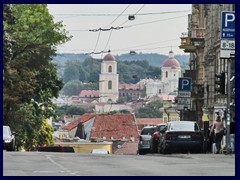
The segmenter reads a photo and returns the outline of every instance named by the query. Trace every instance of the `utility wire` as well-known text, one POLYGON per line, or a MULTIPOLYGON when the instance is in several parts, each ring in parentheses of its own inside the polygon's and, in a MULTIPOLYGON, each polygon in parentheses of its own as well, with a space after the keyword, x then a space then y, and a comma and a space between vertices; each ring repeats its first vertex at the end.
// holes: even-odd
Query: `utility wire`
POLYGON ((136 24, 123 27, 124 28, 128 28, 137 26, 142 25, 154 23, 158 22, 163 21, 174 19, 185 17, 187 16, 185 15, 183 16, 179 16, 170 18, 157 20, 143 23, 136 24))
POLYGON ((104 27, 105 28, 113 24, 124 12, 128 9, 131 4, 129 4, 124 10, 124 11, 115 18, 111 23, 104 27))
MULTIPOLYGON (((103 31, 107 31, 111 30, 110 37, 109 35, 108 41, 106 45, 107 46, 109 42, 112 32, 113 27, 109 28, 110 29, 105 29, 106 28, 115 22, 121 15, 122 14, 127 10, 130 5, 130 3, 124 10, 122 13, 117 16, 118 17, 114 19, 111 23, 104 27, 104 29, 98 28, 100 29, 96 30, 90 30, 88 31, 93 31, 94 32, 99 30, 99 32, 103 31)), ((94 50, 95 51, 100 38, 100 32, 98 36, 98 37, 94 50)), ((105 51, 106 46, 104 49, 105 51)))
POLYGON ((101 31, 99 31, 99 32, 96 44, 95 43, 95 47, 93 51, 93 53, 96 49, 100 38, 101 31))
MULTIPOLYGON (((137 15, 138 11, 139 13, 145 5, 145 3, 134 15, 134 16, 137 15)), ((119 25, 120 26, 122 26, 130 20, 126 20, 126 21, 119 25)))
POLYGON ((104 51, 106 50, 107 46, 109 43, 113 30, 114 29, 112 29, 108 38, 108 40, 105 46, 104 51))
MULTIPOLYGON (((70 14, 61 14, 57 13, 59 14, 54 14, 54 16, 71 16, 69 17, 60 17, 63 18, 70 18, 72 15, 72 17, 79 16, 119 16, 119 14, 76 14, 78 13, 70 14)), ((147 15, 158 15, 165 14, 174 13, 178 13, 191 12, 191 10, 185 10, 181 11, 173 11, 157 12, 141 13, 135 14, 139 16, 144 15, 142 16, 147 15)), ((129 16, 129 14, 123 14, 120 16, 129 16)))
POLYGON ((118 30, 125 28, 135 27, 136 26, 148 24, 155 23, 157 22, 170 20, 179 18, 186 17, 186 15, 182 15, 184 16, 178 16, 170 18, 157 20, 143 23, 135 24, 127 26, 119 27, 113 27, 105 29, 99 28, 99 29, 83 30, 68 30, 71 31, 88 31, 92 32, 103 31, 110 31, 111 29, 118 30))
POLYGON ((159 44, 171 41, 180 40, 178 39, 171 39, 169 40, 156 42, 150 43, 139 45, 127 47, 122 49, 117 49, 120 50, 128 50, 132 48, 140 47, 152 45, 157 44, 159 44))

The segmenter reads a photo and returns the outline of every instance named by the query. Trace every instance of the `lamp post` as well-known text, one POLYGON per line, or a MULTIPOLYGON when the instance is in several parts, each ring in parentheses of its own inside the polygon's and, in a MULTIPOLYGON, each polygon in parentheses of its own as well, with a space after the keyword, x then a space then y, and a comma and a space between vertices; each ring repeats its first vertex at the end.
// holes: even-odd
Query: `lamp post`
POLYGON ((235 59, 235 52, 231 53, 230 54, 230 58, 227 59, 227 101, 226 118, 226 128, 227 132, 226 137, 226 153, 229 154, 230 152, 230 111, 231 95, 231 83, 230 79, 231 73, 231 61, 235 59))

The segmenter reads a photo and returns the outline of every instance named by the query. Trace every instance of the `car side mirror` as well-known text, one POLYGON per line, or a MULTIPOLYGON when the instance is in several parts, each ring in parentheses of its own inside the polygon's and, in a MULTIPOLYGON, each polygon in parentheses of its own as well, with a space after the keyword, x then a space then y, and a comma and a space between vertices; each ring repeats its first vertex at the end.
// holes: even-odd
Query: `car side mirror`
POLYGON ((158 132, 163 133, 165 132, 165 130, 161 130, 158 132))
POLYGON ((16 135, 16 132, 14 131, 12 131, 12 135, 16 135))

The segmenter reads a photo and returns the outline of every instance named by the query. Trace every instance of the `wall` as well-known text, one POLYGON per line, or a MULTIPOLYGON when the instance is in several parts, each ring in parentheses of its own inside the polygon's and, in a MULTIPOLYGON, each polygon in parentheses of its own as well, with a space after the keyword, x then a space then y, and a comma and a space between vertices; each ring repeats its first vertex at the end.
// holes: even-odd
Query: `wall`
POLYGON ((60 143, 55 143, 55 145, 59 145, 65 147, 73 147, 76 154, 77 153, 89 153, 93 150, 91 149, 104 149, 108 150, 111 155, 112 153, 112 142, 99 142, 95 143, 91 142, 90 144, 90 142, 84 143, 80 142, 82 143, 76 142, 78 143, 74 142, 76 143, 70 142, 62 142, 60 143))

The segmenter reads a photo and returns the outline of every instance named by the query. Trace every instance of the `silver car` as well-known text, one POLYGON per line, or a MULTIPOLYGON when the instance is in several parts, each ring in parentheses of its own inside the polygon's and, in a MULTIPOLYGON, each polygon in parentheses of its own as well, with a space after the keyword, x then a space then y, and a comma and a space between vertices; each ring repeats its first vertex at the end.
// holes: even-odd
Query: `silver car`
POLYGON ((11 131, 10 127, 8 126, 3 126, 3 149, 5 149, 9 151, 14 151, 15 149, 15 133, 11 131))
POLYGON ((140 135, 139 134, 138 150, 138 154, 142 155, 147 153, 150 152, 150 140, 156 126, 145 126, 147 127, 143 127, 143 128, 140 135))

